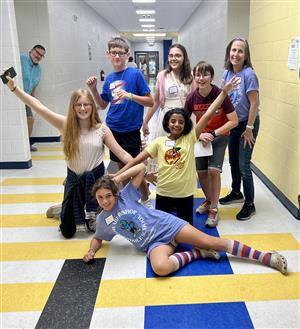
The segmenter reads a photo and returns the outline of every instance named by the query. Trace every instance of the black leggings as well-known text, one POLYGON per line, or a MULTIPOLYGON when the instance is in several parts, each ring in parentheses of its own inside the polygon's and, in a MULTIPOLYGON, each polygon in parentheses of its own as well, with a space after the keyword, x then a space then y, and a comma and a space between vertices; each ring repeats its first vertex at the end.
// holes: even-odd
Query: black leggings
POLYGON ((157 194, 156 197, 156 201, 155 208, 162 211, 169 213, 175 213, 176 216, 187 221, 188 222, 192 225, 193 225, 193 202, 194 200, 193 195, 187 197, 181 198, 177 198, 171 197, 161 196, 157 194))

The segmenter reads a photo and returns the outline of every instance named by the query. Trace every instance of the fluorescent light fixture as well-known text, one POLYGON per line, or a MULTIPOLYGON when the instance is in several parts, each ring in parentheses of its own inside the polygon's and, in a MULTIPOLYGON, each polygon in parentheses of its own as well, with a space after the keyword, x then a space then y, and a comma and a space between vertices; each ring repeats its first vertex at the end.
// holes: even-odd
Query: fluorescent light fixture
POLYGON ((144 28, 153 28, 156 26, 153 24, 142 24, 141 27, 144 28))
POLYGON ((155 37, 165 37, 166 35, 166 33, 133 33, 132 35, 136 37, 152 37, 150 36, 155 37))
POLYGON ((155 10, 136 10, 136 13, 139 15, 141 15, 146 14, 144 15, 151 14, 155 14, 156 13, 155 10))
POLYGON ((153 32, 156 30, 154 29, 143 29, 143 32, 153 32))
POLYGON ((157 1, 155 0, 132 0, 133 3, 154 3, 157 1))
POLYGON ((142 22, 155 22, 155 19, 153 18, 140 18, 139 21, 142 22))

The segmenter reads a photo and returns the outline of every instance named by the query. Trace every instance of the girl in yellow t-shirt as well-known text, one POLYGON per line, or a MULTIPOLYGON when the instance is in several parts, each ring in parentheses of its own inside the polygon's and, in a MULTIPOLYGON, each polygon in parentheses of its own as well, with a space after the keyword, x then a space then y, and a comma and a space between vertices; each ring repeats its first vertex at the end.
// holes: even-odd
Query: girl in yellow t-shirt
POLYGON ((157 138, 144 150, 117 173, 118 174, 135 165, 146 160, 148 158, 156 158, 158 165, 158 172, 146 174, 147 180, 157 184, 156 202, 155 208, 167 212, 171 212, 176 211, 177 217, 181 218, 193 224, 193 198, 196 188, 196 173, 194 151, 194 144, 198 140, 201 133, 214 113, 220 106, 229 92, 237 86, 239 82, 234 76, 224 87, 222 91, 198 122, 194 128, 191 120, 186 112, 181 108, 174 108, 167 112, 163 119, 163 127, 169 136, 162 136, 157 138))

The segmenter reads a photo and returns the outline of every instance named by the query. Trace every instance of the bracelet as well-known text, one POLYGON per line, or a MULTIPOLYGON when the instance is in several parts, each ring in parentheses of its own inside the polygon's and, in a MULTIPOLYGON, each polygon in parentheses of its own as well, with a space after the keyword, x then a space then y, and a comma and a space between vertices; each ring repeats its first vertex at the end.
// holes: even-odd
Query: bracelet
POLYGON ((132 93, 128 93, 128 97, 129 96, 128 98, 131 102, 133 99, 133 94, 132 93))
POLYGON ((216 134, 215 131, 216 130, 210 132, 210 134, 215 138, 216 138, 216 134))
POLYGON ((11 92, 14 92, 16 90, 17 86, 15 84, 15 86, 12 90, 11 88, 11 92))
POLYGON ((247 128, 251 130, 252 130, 254 129, 254 125, 246 125, 246 129, 247 128))

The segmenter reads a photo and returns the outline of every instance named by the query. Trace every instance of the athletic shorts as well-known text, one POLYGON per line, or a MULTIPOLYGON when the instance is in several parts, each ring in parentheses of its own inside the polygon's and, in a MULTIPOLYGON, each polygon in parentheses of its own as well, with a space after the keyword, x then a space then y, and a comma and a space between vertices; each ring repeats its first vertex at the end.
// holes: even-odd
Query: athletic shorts
POLYGON ((26 113, 26 117, 33 117, 33 114, 31 108, 29 106, 25 105, 26 113))
MULTIPOLYGON (((133 157, 136 157, 141 151, 141 143, 140 130, 136 130, 128 132, 119 132, 111 130, 115 138, 119 145, 133 157)), ((110 160, 117 162, 122 162, 114 153, 110 151, 110 160)))
POLYGON ((206 171, 209 169, 214 169, 220 172, 222 172, 222 168, 224 160, 225 152, 229 140, 229 136, 219 135, 221 136, 218 136, 212 141, 213 155, 204 157, 196 157, 196 167, 197 171, 206 171))

